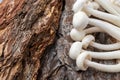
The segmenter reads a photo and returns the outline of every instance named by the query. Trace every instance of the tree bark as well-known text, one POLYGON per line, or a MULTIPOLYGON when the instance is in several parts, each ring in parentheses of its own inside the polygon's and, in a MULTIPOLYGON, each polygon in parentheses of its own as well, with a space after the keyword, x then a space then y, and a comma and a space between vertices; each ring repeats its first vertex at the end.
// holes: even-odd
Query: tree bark
MULTIPOLYGON (((107 73, 103 72, 90 68, 89 68, 85 71, 80 71, 76 66, 76 65, 75 61, 69 58, 68 54, 71 43, 73 43, 74 42, 70 39, 69 34, 70 30, 73 28, 72 23, 73 12, 72 11, 72 6, 75 0, 65 0, 65 5, 64 10, 61 17, 60 23, 60 27, 57 36, 58 34, 58 38, 52 47, 51 47, 46 50, 44 55, 41 60, 41 67, 39 71, 39 76, 38 80, 119 80, 120 78, 120 73, 107 73)), ((108 35, 103 33, 97 33, 92 35, 96 36, 95 37, 97 42, 103 43, 105 44, 115 42, 115 40, 108 35)), ((111 64, 115 64, 116 62, 116 60, 107 61, 93 60, 100 63, 111 64)), ((90 47, 87 49, 94 51, 101 51, 96 49, 95 49, 91 47, 90 47)))
POLYGON ((40 67, 40 60, 43 53, 46 48, 47 47, 51 44, 52 44, 55 38, 56 32, 58 28, 59 22, 60 17, 62 9, 62 0, 3 0, 2 4, 1 2, 0 5, 0 80, 36 80, 38 75, 38 71, 40 67))

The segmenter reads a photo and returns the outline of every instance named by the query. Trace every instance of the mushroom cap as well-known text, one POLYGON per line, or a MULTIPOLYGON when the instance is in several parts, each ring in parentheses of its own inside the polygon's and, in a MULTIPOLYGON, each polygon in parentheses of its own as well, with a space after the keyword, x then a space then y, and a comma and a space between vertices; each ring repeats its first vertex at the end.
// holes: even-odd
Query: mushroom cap
POLYGON ((84 37, 82 41, 83 47, 84 48, 86 49, 92 41, 95 41, 95 39, 93 35, 88 35, 84 37))
POLYGON ((87 0, 77 0, 74 4, 72 9, 75 13, 82 9, 86 1, 87 0))
POLYGON ((89 19, 85 12, 81 11, 80 11, 76 13, 75 13, 73 17, 73 21, 72 21, 74 28, 76 28, 78 30, 82 30, 86 27, 87 27, 89 20, 89 19))
POLYGON ((70 33, 70 38, 71 36, 72 40, 76 41, 80 41, 84 38, 85 34, 85 33, 82 29, 82 31, 75 30, 77 29, 72 29, 70 33))
POLYGON ((82 53, 77 57, 76 62, 77 67, 81 70, 85 70, 83 71, 87 70, 88 66, 86 65, 85 60, 90 60, 90 62, 92 58, 91 57, 87 52, 84 52, 82 53))
POLYGON ((82 43, 80 42, 74 42, 71 46, 69 53, 69 57, 75 60, 80 53, 82 48, 82 43))

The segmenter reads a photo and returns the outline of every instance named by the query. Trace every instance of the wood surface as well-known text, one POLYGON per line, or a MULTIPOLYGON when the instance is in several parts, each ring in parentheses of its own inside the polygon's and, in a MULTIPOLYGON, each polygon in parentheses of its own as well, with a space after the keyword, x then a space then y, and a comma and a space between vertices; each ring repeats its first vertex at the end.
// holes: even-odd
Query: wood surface
POLYGON ((58 28, 60 17, 62 9, 62 0, 3 0, 3 1, 0 5, 0 80, 35 80, 37 79, 40 67, 40 60, 43 53, 47 46, 48 46, 53 43, 55 38, 56 32, 58 28))

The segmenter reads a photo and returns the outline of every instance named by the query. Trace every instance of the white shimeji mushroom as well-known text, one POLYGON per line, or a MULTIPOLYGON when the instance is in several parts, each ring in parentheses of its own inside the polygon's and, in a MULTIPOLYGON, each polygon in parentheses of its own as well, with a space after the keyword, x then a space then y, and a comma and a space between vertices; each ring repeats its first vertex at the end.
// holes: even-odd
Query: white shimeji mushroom
POLYGON ((89 18, 88 17, 84 12, 80 11, 74 14, 72 22, 75 29, 76 28, 78 30, 82 30, 88 25, 89 19, 88 21, 89 18))
POLYGON ((70 58, 74 59, 75 60, 77 65, 80 70, 85 70, 89 67, 91 67, 97 69, 101 71, 108 72, 120 72, 120 65, 119 63, 114 65, 99 64, 99 63, 91 61, 92 58, 99 59, 109 60, 110 59, 120 59, 120 50, 105 52, 96 52, 84 50, 85 49, 89 46, 89 45, 96 48, 103 50, 112 50, 119 49, 120 47, 120 42, 115 43, 111 44, 102 44, 95 42, 95 38, 91 35, 84 36, 87 34, 95 32, 105 32, 112 36, 114 38, 120 41, 120 28, 117 27, 120 27, 120 17, 119 19, 120 14, 120 10, 119 6, 114 4, 108 0, 94 0, 98 3, 92 2, 89 1, 91 0, 77 0, 73 6, 72 10, 73 10, 75 14, 74 14, 72 23, 73 23, 74 28, 71 30, 70 34, 71 38, 75 41, 81 41, 82 39, 82 42, 74 42, 71 46, 69 53, 70 58), (105 10, 109 12, 110 13, 107 13, 97 10, 99 8, 100 10, 100 6, 97 4, 100 4, 105 10), (92 18, 87 17, 90 16, 92 15, 103 20, 100 20, 92 18), (89 23, 90 25, 95 26, 97 26, 91 28, 85 29, 89 23), (84 49, 82 49, 83 47, 84 49), (82 12, 83 11, 85 12, 82 12), (110 14, 111 13, 113 14, 110 14), (111 23, 108 23, 109 22, 111 23))
POLYGON ((90 0, 88 3, 84 4, 83 8, 80 10, 83 11, 89 16, 93 15, 87 11, 89 10, 85 7, 89 7, 91 9, 99 11, 98 10, 98 9, 102 9, 101 8, 98 3, 94 2, 90 2, 90 0))
POLYGON ((91 67, 101 71, 114 73, 115 72, 120 72, 120 63, 114 65, 110 65, 102 64, 95 62, 91 61, 92 57, 93 56, 89 56, 91 55, 86 52, 81 53, 79 56, 78 56, 76 60, 76 64, 79 69, 84 71, 87 70, 88 67, 91 67))
MULTIPOLYGON (((90 4, 87 6, 86 5, 84 9, 85 9, 88 15, 88 13, 96 17, 107 21, 116 25, 120 27, 120 17, 117 16, 112 14, 107 13, 100 11, 94 9, 88 6, 92 5, 92 3, 90 4)), ((119 10, 120 10, 120 9, 119 8, 119 10)))
POLYGON ((113 3, 111 4, 114 4, 119 7, 120 7, 120 0, 109 0, 113 3))
POLYGON ((72 9, 75 13, 82 9, 87 0, 76 0, 76 2, 74 4, 72 9))
POLYGON ((86 49, 89 45, 98 49, 105 50, 113 50, 120 49, 120 42, 115 43, 111 44, 104 44, 96 43, 95 40, 94 36, 90 35, 88 35, 84 37, 82 41, 83 47, 84 48, 86 49))
MULTIPOLYGON (((93 1, 91 0, 76 0, 76 1, 73 5, 72 9, 74 12, 75 13, 76 13, 81 10, 84 10, 84 6, 88 4, 89 4, 89 2, 93 1)), ((95 3, 97 2, 93 2, 93 5, 90 7, 94 7, 94 9, 98 9, 99 7, 100 6, 95 3)))
POLYGON ((69 51, 69 57, 75 60, 77 57, 81 52, 80 48, 81 50, 82 48, 82 43, 78 42, 74 42, 71 46, 70 50, 69 51))
POLYGON ((103 30, 97 27, 92 27, 87 29, 79 31, 77 29, 73 28, 70 33, 70 38, 71 36, 72 40, 77 41, 81 41, 85 36, 87 34, 98 32, 103 32, 103 30))
MULTIPOLYGON (((87 15, 92 15, 98 18, 105 20, 114 24, 120 27, 120 17, 118 17, 118 16, 107 13, 100 11, 96 10, 100 7, 97 5, 98 4, 94 2, 90 2, 84 6, 83 3, 81 6, 83 5, 83 7, 80 8, 84 8, 83 9, 87 15), (96 9, 94 9, 95 7, 96 9), (98 8, 96 8, 96 7, 97 7, 98 8)), ((78 26, 76 25, 74 25, 75 21, 74 23, 74 20, 77 20, 75 19, 74 18, 76 18, 76 13, 73 18, 73 23, 73 26, 76 27, 78 26)), ((119 11, 120 11, 120 9, 116 10, 119 11)), ((80 18, 81 20, 82 18, 83 17, 80 18)), ((117 9, 116 7, 115 9, 117 9)), ((79 17, 78 20, 79 21, 79 17)), ((85 4, 85 3, 84 2, 84 4, 85 4)), ((114 7, 115 7, 115 6, 114 5, 114 7)), ((82 22, 81 21, 81 23, 82 23, 82 22)), ((82 25, 81 24, 81 26, 82 26, 82 25)))
MULTIPOLYGON (((81 11, 82 16, 81 14, 81 17, 78 17, 79 14, 77 14, 79 11, 73 15, 73 18, 72 23, 74 27, 75 28, 79 30, 83 30, 85 26, 88 26, 86 25, 88 22, 89 21, 83 21, 87 19, 82 19, 85 18, 89 18, 86 16, 87 17, 83 16, 87 14, 83 12, 83 14, 81 11), (85 24, 83 23, 87 23, 85 24), (76 18, 77 18, 77 19, 76 20, 76 18), (79 24, 80 24, 80 25, 79 26, 79 24), (81 26, 81 27, 80 28, 80 26, 81 26)), ((86 3, 83 3, 80 8, 82 9, 84 6, 82 5, 86 3)), ((96 6, 96 5, 93 7, 92 5, 92 8, 97 7, 96 6)), ((89 12, 88 15, 90 15, 89 12)), ((81 1, 82 1, 83 0, 81 0, 81 1)), ((76 2, 77 2, 77 1, 76 0, 76 2)))
POLYGON ((75 23, 73 24, 77 25, 76 29, 80 30, 78 29, 85 29, 83 28, 87 27, 88 24, 98 27, 110 35, 114 38, 118 40, 119 42, 120 40, 120 28, 119 28, 116 26, 104 21, 95 19, 93 18, 88 18, 88 17, 84 12, 80 11, 76 13, 74 14, 76 14, 76 18, 73 18, 76 20, 74 21, 75 23), (79 18, 80 16, 81 20, 80 18, 81 21, 79 21, 78 17, 79 18), (77 22, 75 22, 75 21, 76 21, 77 22), (81 24, 81 22, 82 22, 82 23, 81 24))
POLYGON ((95 9, 96 10, 100 8, 100 5, 99 4, 95 2, 91 2, 89 1, 83 8, 83 10, 86 10, 85 7, 88 6, 91 8, 95 9))
POLYGON ((96 26, 102 29, 111 36, 119 41, 120 41, 120 28, 118 28, 118 27, 107 22, 95 19, 89 19, 89 24, 96 26))
POLYGON ((113 59, 120 59, 120 50, 116 51, 106 52, 95 52, 84 50, 82 48, 83 44, 80 42, 74 42, 71 46, 69 53, 69 57, 75 60, 82 52, 85 52, 91 54, 89 55, 93 57, 91 58, 102 59, 106 59, 104 60, 113 59))
POLYGON ((111 6, 120 14, 120 0, 110 0, 112 4, 111 6))
POLYGON ((120 14, 120 7, 114 4, 112 5, 115 10, 120 14))
POLYGON ((120 59, 120 50, 113 51, 105 52, 99 52, 85 51, 83 49, 83 52, 85 52, 89 54, 90 54, 91 57, 97 59, 107 60, 114 59, 120 59))
POLYGON ((115 15, 120 16, 120 14, 112 7, 112 3, 108 0, 95 0, 97 3, 101 5, 104 9, 110 13, 114 14, 115 15))

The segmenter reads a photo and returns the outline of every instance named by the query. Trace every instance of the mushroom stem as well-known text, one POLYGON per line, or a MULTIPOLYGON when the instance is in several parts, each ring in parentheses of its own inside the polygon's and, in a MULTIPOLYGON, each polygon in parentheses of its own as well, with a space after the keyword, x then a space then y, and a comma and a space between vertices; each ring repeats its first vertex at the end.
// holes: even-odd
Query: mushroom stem
POLYGON ((70 37, 75 41, 80 41, 84 38, 86 34, 97 32, 103 32, 103 30, 97 27, 93 27, 83 30, 79 31, 76 29, 72 29, 70 33, 70 37))
POLYGON ((82 9, 87 0, 77 0, 74 4, 72 9, 75 13, 82 9))
POLYGON ((89 8, 95 10, 101 9, 100 8, 100 7, 98 3, 94 2, 88 2, 84 7, 83 5, 83 9, 80 11, 83 11, 89 16, 93 15, 92 14, 88 12, 88 10, 89 8))
POLYGON ((70 58, 74 59, 75 60, 78 56, 79 55, 82 53, 86 53, 90 55, 92 58, 101 59, 107 60, 110 59, 120 59, 120 50, 116 51, 108 52, 95 52, 84 50, 82 48, 82 43, 80 42, 74 42, 71 46, 69 53, 70 58))
POLYGON ((95 42, 95 40, 94 36, 90 35, 88 35, 84 37, 82 41, 83 47, 84 48, 86 49, 89 45, 95 48, 103 50, 111 50, 120 49, 120 42, 115 43, 111 44, 102 44, 95 42))
POLYGON ((108 72, 120 72, 120 64, 112 65, 101 64, 96 62, 91 61, 91 57, 87 52, 86 54, 85 52, 81 54, 77 57, 76 62, 77 67, 81 70, 85 70, 89 67, 91 67, 101 71, 108 72))
POLYGON ((107 22, 95 19, 90 18, 89 20, 89 24, 96 26, 102 29, 107 33, 113 37, 114 38, 118 40, 119 42, 120 40, 120 28, 118 28, 118 27, 107 22))
POLYGON ((82 30, 87 27, 88 24, 92 24, 91 25, 99 27, 101 29, 110 35, 114 38, 118 40, 119 42, 120 40, 120 28, 119 28, 116 26, 107 22, 95 19, 91 18, 88 18, 88 17, 84 12, 80 11, 75 14, 77 16, 73 17, 73 24, 77 25, 77 27, 76 27, 73 25, 77 30, 82 30), (82 19, 77 19, 80 18, 82 19))
POLYGON ((94 42, 92 42, 91 41, 90 46, 94 47, 98 49, 105 50, 113 50, 120 49, 120 42, 115 43, 111 44, 102 44, 94 42))
POLYGON ((120 0, 110 0, 112 4, 116 5, 116 6, 120 7, 120 0))
POLYGON ((120 59, 120 50, 116 50, 118 51, 105 52, 98 52, 86 51, 82 51, 87 53, 90 54, 91 57, 97 59, 109 60, 110 59, 120 59))
POLYGON ((89 60, 85 60, 85 64, 88 66, 96 69, 104 72, 112 72, 110 73, 120 72, 120 64, 112 65, 107 65, 94 62, 93 62, 89 60))
POLYGON ((120 15, 120 6, 115 5, 117 4, 112 4, 112 6, 120 15))
POLYGON ((114 24, 120 27, 120 17, 118 17, 118 16, 107 13, 101 11, 95 10, 89 7, 86 7, 85 10, 90 14, 101 19, 105 20, 114 24))
POLYGON ((86 34, 98 32, 105 32, 103 30, 98 27, 90 27, 92 28, 88 28, 84 30, 83 30, 86 34))
MULTIPOLYGON (((92 15, 99 18, 110 22, 120 27, 120 18, 118 16, 107 13, 100 11, 96 10, 99 8, 95 9, 93 8, 96 8, 97 4, 98 3, 93 2, 89 2, 88 5, 84 6, 81 5, 86 4, 84 3, 80 5, 83 6, 79 8, 83 8, 83 9, 86 13, 87 14, 92 15)), ((114 4, 110 4, 114 7, 116 7, 114 8, 118 10, 116 11, 120 11, 120 7, 119 9, 118 7, 113 5, 114 4)), ((81 2, 82 2, 82 1, 81 0, 81 2)), ((77 1, 77 3, 78 3, 78 2, 77 1)))
POLYGON ((111 13, 115 15, 120 16, 120 14, 113 8, 111 4, 112 4, 110 1, 106 0, 94 0, 99 3, 97 4, 99 4, 106 10, 111 13))

